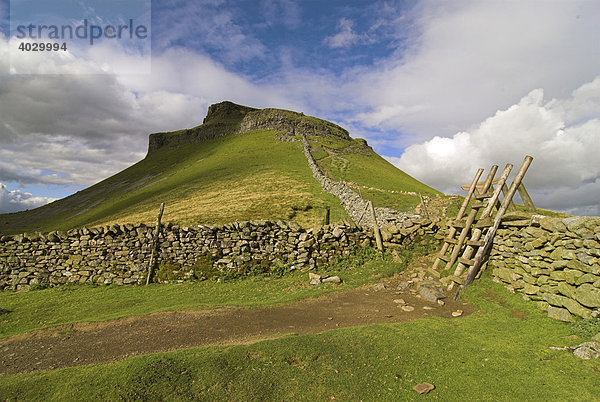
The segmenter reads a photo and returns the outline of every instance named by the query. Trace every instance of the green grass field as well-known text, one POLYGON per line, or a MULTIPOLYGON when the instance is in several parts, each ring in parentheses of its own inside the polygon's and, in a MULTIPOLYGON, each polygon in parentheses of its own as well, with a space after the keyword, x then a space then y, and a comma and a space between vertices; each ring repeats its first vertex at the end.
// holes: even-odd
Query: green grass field
POLYGON ((485 278, 465 291, 462 297, 478 306, 479 312, 459 319, 426 318, 411 322, 340 329, 313 335, 291 335, 250 345, 196 348, 131 358, 119 362, 0 377, 0 394, 4 399, 95 400, 149 399, 154 400, 382 400, 407 400, 428 399, 480 401, 515 400, 533 401, 560 400, 600 400, 600 360, 578 360, 569 352, 552 350, 548 347, 578 344, 587 338, 572 336, 573 326, 547 318, 531 304, 485 278), (426 396, 418 395, 411 387, 422 382, 432 383, 437 387, 426 396))
POLYGON ((420 182, 398 169, 373 151, 370 155, 355 153, 336 155, 320 158, 319 163, 322 170, 326 172, 335 180, 340 180, 354 184, 356 191, 360 193, 363 198, 371 200, 376 207, 389 207, 408 212, 413 211, 420 202, 419 194, 432 196, 442 193, 420 182), (415 194, 407 194, 401 192, 410 192, 415 194))
MULTIPOLYGON (((225 306, 262 307, 286 304, 305 298, 316 297, 332 291, 355 288, 403 270, 412 260, 413 251, 404 250, 401 254, 403 263, 393 262, 389 254, 381 256, 372 249, 363 249, 351 258, 345 258, 321 272, 343 277, 344 281, 341 285, 317 287, 308 285, 306 273, 298 271, 275 277, 261 275, 240 280, 189 282, 178 284, 153 284, 144 287, 126 286, 66 285, 60 287, 24 292, 0 291, 0 307, 12 312, 0 316, 0 338, 34 330, 80 322, 94 322, 164 311, 215 308, 225 306)), ((432 246, 418 246, 417 256, 432 246)))
MULTIPOLYGON (((548 318, 532 304, 495 283, 485 274, 460 296, 477 307, 476 313, 459 318, 425 318, 410 322, 338 329, 312 335, 290 335, 249 345, 201 347, 135 357, 117 362, 14 375, 0 376, 0 395, 6 400, 120 400, 124 399, 167 400, 403 400, 427 399, 488 401, 507 400, 543 401, 550 400, 600 400, 600 360, 579 360, 569 352, 550 350, 549 346, 572 346, 591 339, 600 329, 596 323, 582 321, 570 325, 548 318), (419 395, 411 388, 421 382, 433 383, 437 388, 427 395, 419 395)), ((256 277, 218 283, 214 281, 141 287, 98 287, 77 285, 25 292, 0 292, 0 306, 13 311, 0 317, 1 338, 41 328, 84 321, 99 321, 160 311, 235 306, 261 307, 285 304, 331 291, 341 291, 376 281, 404 270, 425 252, 431 252, 431 245, 425 242, 401 251, 402 263, 393 262, 390 256, 377 257, 364 250, 352 258, 346 258, 325 271, 343 276, 343 285, 328 287, 309 287, 304 273, 294 273, 280 277, 256 277)))
POLYGON ((167 203, 163 220, 186 224, 199 223, 210 224, 257 219, 292 219, 308 226, 320 223, 326 206, 330 207, 333 221, 348 217, 337 199, 323 192, 313 177, 299 144, 277 141, 274 132, 260 131, 234 135, 170 150, 162 149, 120 173, 70 197, 32 211, 1 216, 8 223, 3 232, 24 231, 18 222, 10 226, 11 220, 28 222, 24 230, 64 230, 76 227, 121 223, 154 222, 160 202, 167 203))

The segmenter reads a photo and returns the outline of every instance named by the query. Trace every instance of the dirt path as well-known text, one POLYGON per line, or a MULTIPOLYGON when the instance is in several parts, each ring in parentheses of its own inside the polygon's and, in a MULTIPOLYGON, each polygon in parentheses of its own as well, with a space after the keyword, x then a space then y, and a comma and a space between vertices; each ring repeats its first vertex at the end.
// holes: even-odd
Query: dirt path
POLYGON ((286 306, 258 309, 240 309, 226 308, 214 310, 168 312, 95 323, 84 323, 32 332, 0 340, 0 374, 10 374, 120 360, 131 356, 206 345, 237 344, 249 343, 290 333, 304 334, 315 333, 337 328, 378 323, 389 323, 407 321, 426 316, 438 316, 452 319, 452 312, 461 309, 467 314, 473 311, 474 307, 447 298, 444 306, 426 301, 417 296, 415 291, 397 292, 395 283, 387 283, 385 289, 375 290, 373 285, 358 289, 334 293, 313 299, 286 306), (414 311, 404 311, 395 300, 404 299, 407 305, 414 307, 414 311))

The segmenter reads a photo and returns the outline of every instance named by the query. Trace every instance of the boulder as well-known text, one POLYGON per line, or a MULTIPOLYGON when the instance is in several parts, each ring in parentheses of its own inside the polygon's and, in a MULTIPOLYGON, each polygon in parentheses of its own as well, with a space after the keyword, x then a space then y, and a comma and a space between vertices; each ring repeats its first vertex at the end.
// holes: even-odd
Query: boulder
POLYGON ((420 292, 420 296, 424 299, 433 303, 437 303, 438 300, 446 297, 445 293, 438 289, 434 287, 428 286, 423 286, 420 292))
POLYGON ((574 350, 573 354, 577 357, 581 359, 591 359, 600 358, 600 343, 596 342, 585 342, 580 345, 574 350))

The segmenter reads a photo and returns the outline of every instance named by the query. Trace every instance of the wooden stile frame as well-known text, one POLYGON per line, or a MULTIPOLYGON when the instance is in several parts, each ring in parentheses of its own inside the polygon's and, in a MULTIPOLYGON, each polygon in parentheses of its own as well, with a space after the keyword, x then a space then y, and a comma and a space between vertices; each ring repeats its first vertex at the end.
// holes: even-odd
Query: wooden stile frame
MULTIPOLYGON (((458 261, 455 271, 448 277, 452 282, 462 284, 461 289, 467 286, 480 274, 482 266, 486 263, 493 239, 504 215, 507 211, 516 210, 512 200, 516 192, 519 191, 527 209, 535 212, 535 207, 522 182, 523 178, 533 159, 531 156, 526 156, 510 188, 507 187, 506 182, 513 167, 513 164, 507 164, 500 178, 493 179, 499 166, 493 165, 484 183, 477 182, 483 173, 483 169, 478 170, 471 184, 461 186, 468 192, 454 222, 433 265, 428 271, 434 275, 440 277, 442 272, 449 269, 458 261), (471 202, 471 209, 465 219, 463 215, 471 202), (464 279, 461 278, 466 267, 470 267, 464 279), (443 260, 446 266, 439 272, 439 266, 443 260), (504 194, 504 199, 500 202, 500 193, 504 194), (494 218, 494 209, 498 210, 494 218), (485 240, 481 239, 485 232, 485 240), (446 255, 450 250, 450 256, 446 255)), ((450 284, 449 289, 454 285, 450 284)))

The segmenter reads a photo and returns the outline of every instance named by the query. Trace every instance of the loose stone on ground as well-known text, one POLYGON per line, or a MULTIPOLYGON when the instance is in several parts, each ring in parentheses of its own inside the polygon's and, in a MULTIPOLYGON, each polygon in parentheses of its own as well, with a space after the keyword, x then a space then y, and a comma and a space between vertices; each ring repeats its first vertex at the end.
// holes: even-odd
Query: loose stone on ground
POLYGON ((435 386, 432 384, 425 382, 423 383, 421 383, 413 387, 413 390, 420 394, 426 394, 435 389, 435 386))

